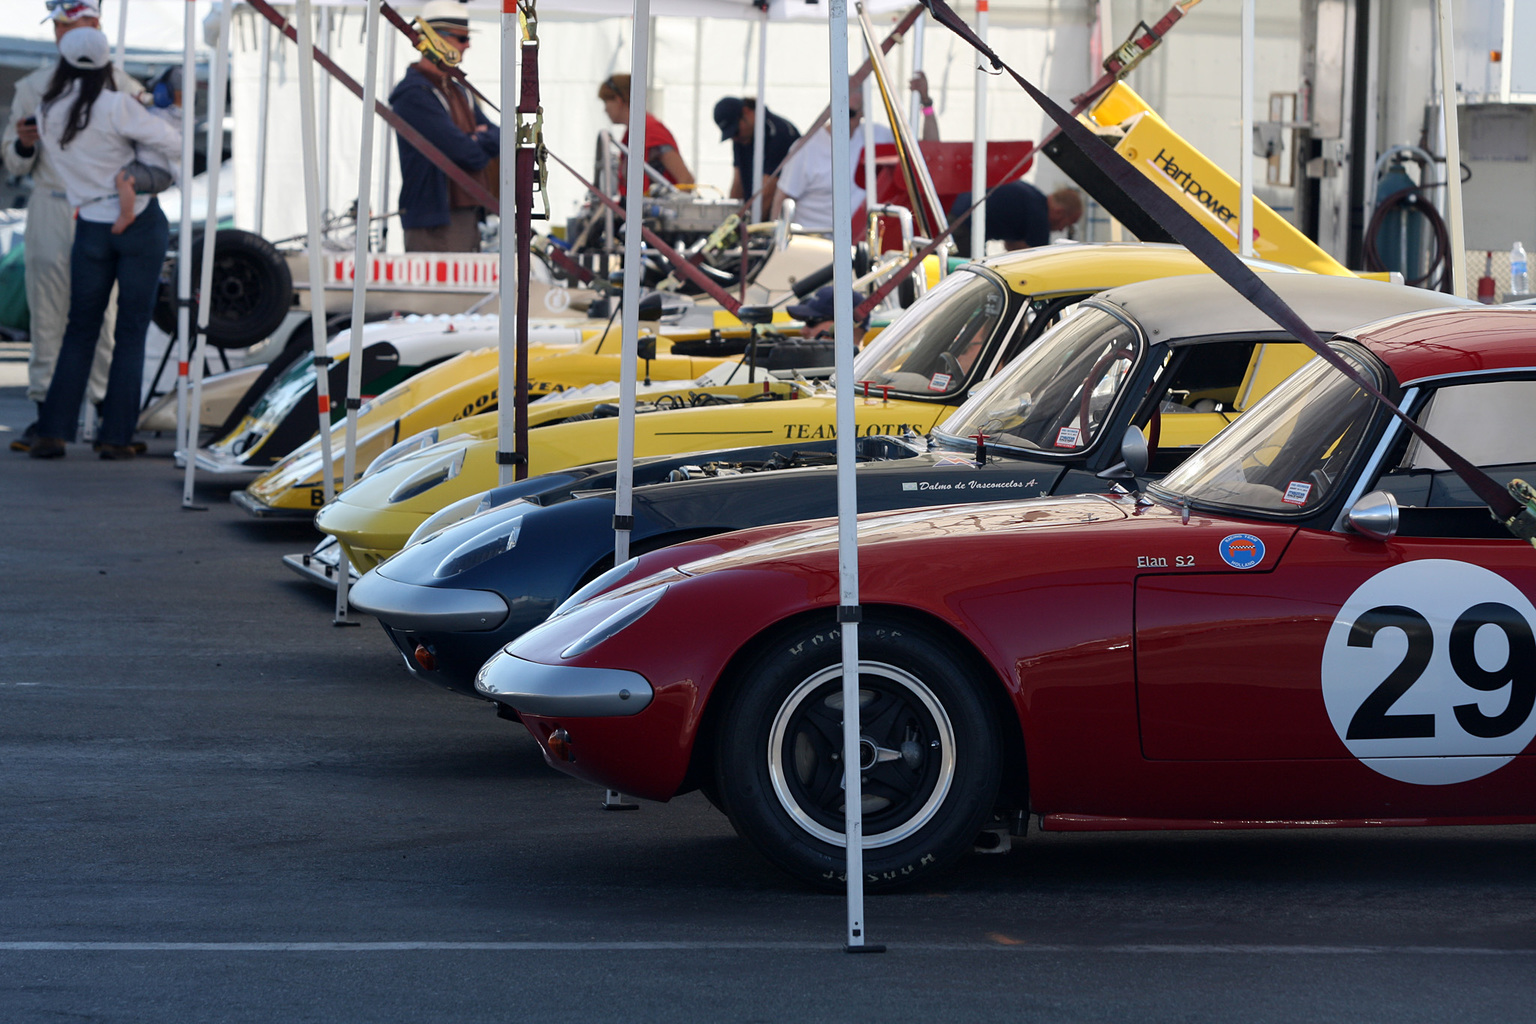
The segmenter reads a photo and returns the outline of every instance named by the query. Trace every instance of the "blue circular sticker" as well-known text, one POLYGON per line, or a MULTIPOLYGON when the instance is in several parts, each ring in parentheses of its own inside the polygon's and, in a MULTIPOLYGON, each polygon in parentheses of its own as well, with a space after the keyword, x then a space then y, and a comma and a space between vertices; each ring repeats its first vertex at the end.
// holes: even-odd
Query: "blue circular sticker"
POLYGON ((1247 534, 1232 534, 1222 539, 1219 544, 1219 555, 1225 563, 1237 569, 1250 569, 1260 564, 1264 558, 1265 548, 1262 540, 1255 536, 1247 534))

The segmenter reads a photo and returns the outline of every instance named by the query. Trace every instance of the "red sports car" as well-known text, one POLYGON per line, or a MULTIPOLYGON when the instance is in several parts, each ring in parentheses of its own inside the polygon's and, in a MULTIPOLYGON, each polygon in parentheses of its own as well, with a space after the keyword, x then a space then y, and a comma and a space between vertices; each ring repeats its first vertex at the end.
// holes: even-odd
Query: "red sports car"
MULTIPOLYGON (((1316 359, 1146 493, 942 507, 865 516, 859 526, 862 770, 866 869, 871 887, 902 885, 951 864, 988 828, 1075 830, 1352 826, 1536 821, 1536 549, 1506 532, 1445 464, 1343 374, 1316 359)), ((824 521, 748 531, 662 550, 614 570, 485 664, 479 690, 516 711, 555 767, 601 785, 660 801, 699 787, 770 860, 811 884, 839 885, 844 865, 836 531, 824 521)), ((1352 331, 1332 344, 1436 435, 1499 481, 1536 477, 1536 310, 1473 308, 1412 314, 1352 331)), ((1010 424, 1000 418, 989 444, 1008 444, 1010 424)))

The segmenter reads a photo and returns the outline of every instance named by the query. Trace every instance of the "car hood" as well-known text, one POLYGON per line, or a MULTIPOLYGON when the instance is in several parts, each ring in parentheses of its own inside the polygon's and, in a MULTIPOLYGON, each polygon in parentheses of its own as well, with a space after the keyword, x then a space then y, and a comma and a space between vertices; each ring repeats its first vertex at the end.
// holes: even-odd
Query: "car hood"
MULTIPOLYGON (((997 502, 981 505, 941 506, 860 516, 857 540, 861 551, 889 544, 905 545, 918 539, 949 538, 986 534, 989 539, 1001 539, 1002 535, 1126 519, 1134 507, 1129 500, 1102 496, 1077 496, 997 502)), ((835 556, 838 542, 836 520, 825 519, 799 524, 799 529, 786 532, 783 526, 744 531, 702 543, 729 546, 729 550, 697 559, 693 544, 674 549, 681 557, 671 561, 685 573, 695 576, 767 562, 802 562, 835 556)))

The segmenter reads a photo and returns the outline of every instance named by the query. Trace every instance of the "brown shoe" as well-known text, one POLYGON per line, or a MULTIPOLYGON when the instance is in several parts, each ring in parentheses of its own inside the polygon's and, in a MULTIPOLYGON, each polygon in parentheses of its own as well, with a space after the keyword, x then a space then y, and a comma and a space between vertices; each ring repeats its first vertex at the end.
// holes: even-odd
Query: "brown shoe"
POLYGON ((102 460, 117 461, 131 460, 135 458, 137 453, 133 445, 116 445, 104 444, 96 444, 95 449, 102 460))
POLYGON ((11 451, 25 453, 29 451, 37 439, 37 423, 33 422, 18 436, 10 442, 9 447, 11 451))
MULTIPOLYGON (((128 446, 115 446, 118 447, 128 447, 137 455, 144 455, 147 451, 147 444, 142 441, 132 441, 128 446)), ((107 447, 115 447, 106 445, 99 441, 93 443, 93 451, 100 453, 107 447)))
POLYGON ((28 451, 29 457, 36 459, 52 459, 65 457, 66 451, 66 444, 62 439, 39 436, 34 439, 28 451))

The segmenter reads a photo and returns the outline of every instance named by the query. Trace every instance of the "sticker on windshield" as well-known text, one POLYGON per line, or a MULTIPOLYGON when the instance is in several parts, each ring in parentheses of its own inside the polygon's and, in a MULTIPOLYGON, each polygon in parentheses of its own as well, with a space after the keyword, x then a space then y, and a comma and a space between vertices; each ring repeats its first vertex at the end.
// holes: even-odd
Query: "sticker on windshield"
POLYGON ((1247 534, 1232 534, 1222 539, 1219 544, 1219 554, 1222 560, 1231 567, 1239 569, 1249 569, 1258 565, 1264 560, 1265 546, 1260 538, 1247 534))
POLYGON ((1080 445, 1082 433, 1079 427, 1061 427, 1055 439, 1055 446, 1061 448, 1074 448, 1080 445))
POLYGON ((952 378, 951 374, 939 372, 933 375, 927 385, 929 391, 939 392, 943 392, 948 390, 951 384, 952 378))
POLYGON ((1300 481, 1290 481, 1282 497, 1284 503, 1300 506, 1305 505, 1313 487, 1311 483, 1300 481))
POLYGON ((1479 778, 1508 763, 1536 739, 1536 608, 1521 590, 1499 574, 1466 562, 1426 558, 1392 566, 1367 579, 1343 602, 1324 643, 1320 680, 1328 717, 1348 752, 1378 774, 1415 785, 1447 785, 1479 778))

